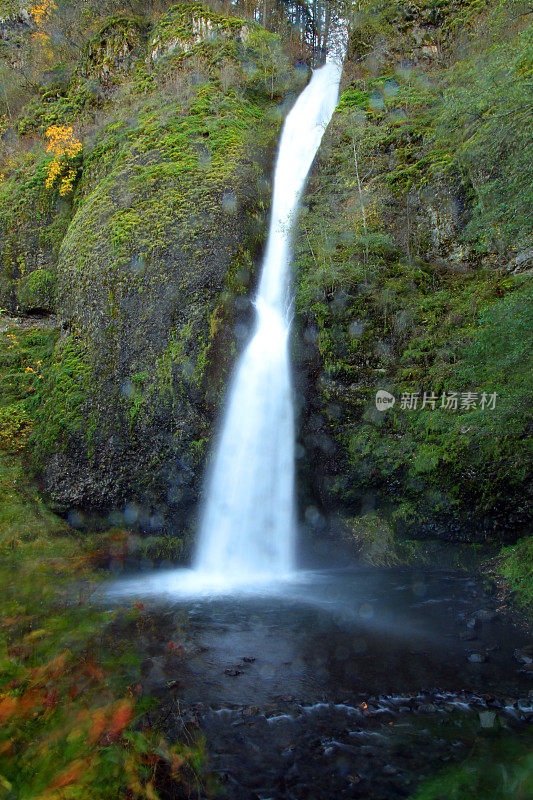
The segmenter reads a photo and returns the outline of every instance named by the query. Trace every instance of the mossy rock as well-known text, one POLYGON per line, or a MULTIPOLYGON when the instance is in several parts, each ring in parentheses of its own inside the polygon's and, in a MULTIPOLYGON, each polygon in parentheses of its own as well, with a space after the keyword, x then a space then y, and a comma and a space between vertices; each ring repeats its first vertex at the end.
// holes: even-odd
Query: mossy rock
POLYGON ((18 296, 20 309, 25 313, 50 313, 54 310, 55 304, 55 289, 56 281, 55 276, 49 270, 43 269, 37 269, 21 279, 18 288, 18 296))
MULTIPOLYGON (((268 179, 282 118, 278 105, 280 95, 293 89, 293 76, 278 37, 263 31, 248 43, 220 36, 199 43, 192 55, 170 55, 153 65, 142 60, 121 77, 120 104, 110 95, 106 101, 110 116, 84 150, 83 173, 76 190, 74 215, 61 242, 57 268, 57 309, 67 333, 55 352, 51 379, 56 387, 52 409, 46 398, 34 432, 34 456, 52 500, 65 511, 72 507, 117 515, 132 504, 142 509, 142 515, 164 519, 163 534, 181 532, 192 524, 216 414, 222 402, 228 375, 244 341, 251 318, 250 305, 241 297, 250 289, 267 227, 268 179)), ((228 19, 227 30, 238 30, 237 21, 228 19)))
POLYGON ((45 185, 50 158, 38 152, 19 158, 12 168, 12 176, 0 183, 0 226, 2 233, 0 240, 0 306, 15 314, 19 309, 28 310, 36 303, 44 303, 42 311, 53 311, 55 275, 60 245, 72 215, 72 204, 58 195, 56 191, 48 191, 45 185), (36 278, 30 278, 33 272, 39 273, 36 278))
POLYGON ((131 70, 136 60, 140 58, 144 52, 147 34, 149 26, 145 21, 139 18, 124 16, 115 16, 106 20, 97 35, 93 37, 87 45, 83 61, 77 73, 84 78, 95 78, 105 87, 120 80, 120 75, 131 70))
MULTIPOLYGON (((372 495, 376 509, 386 509, 395 536, 445 539, 454 542, 512 542, 531 528, 531 474, 529 412, 533 398, 528 356, 531 345, 531 290, 528 276, 510 275, 506 265, 521 246, 524 211, 531 195, 521 188, 531 167, 520 160, 525 148, 515 148, 508 162, 504 144, 499 165, 495 156, 506 139, 500 126, 525 108, 526 85, 507 55, 516 48, 518 64, 530 46, 531 31, 509 31, 509 41, 498 42, 489 4, 484 4, 478 21, 489 14, 484 30, 491 44, 462 43, 453 68, 435 63, 430 71, 419 63, 411 26, 397 25, 398 3, 377 4, 354 33, 361 46, 348 53, 346 75, 348 80, 312 171, 295 245, 297 345, 294 350, 306 401, 301 418, 301 440, 307 452, 301 462, 307 494, 331 511, 341 505, 348 517, 362 513, 364 494, 372 495), (467 171, 488 158, 499 181, 485 180, 486 202, 477 195, 467 171), (469 137, 467 121, 479 95, 486 109, 483 136, 469 137), (394 394, 397 403, 386 412, 378 411, 374 400, 379 389, 394 394), (498 95, 500 107, 491 103, 492 74, 501 75, 506 88, 498 95), (452 392, 459 398, 456 410, 446 410, 442 397, 452 392), (377 65, 375 45, 386 40, 390 48, 377 65), (461 397, 471 391, 477 407, 461 406, 461 397), (486 255, 492 228, 498 235, 498 244, 486 255), (409 60, 405 73, 397 64, 400 52, 409 60), (408 407, 402 398, 413 393, 418 406, 408 407), (497 396, 496 407, 487 408, 488 396, 497 396), (435 393, 434 408, 423 402, 435 393), (487 209, 499 219, 492 224, 487 209)), ((458 6, 448 4, 446 17, 457 17, 458 6)), ((414 25, 421 5, 410 4, 414 25)))

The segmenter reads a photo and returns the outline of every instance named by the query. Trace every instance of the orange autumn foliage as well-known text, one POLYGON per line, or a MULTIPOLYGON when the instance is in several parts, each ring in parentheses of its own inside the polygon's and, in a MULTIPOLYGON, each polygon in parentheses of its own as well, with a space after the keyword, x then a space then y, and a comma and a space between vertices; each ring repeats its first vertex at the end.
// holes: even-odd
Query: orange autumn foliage
POLYGON ((89 759, 77 759, 69 765, 67 769, 62 772, 52 783, 49 788, 54 789, 62 788, 75 782, 81 777, 85 770, 89 759))
POLYGON ((133 705, 131 701, 127 699, 119 700, 115 707, 114 712, 110 720, 109 728, 109 732, 112 737, 118 737, 128 725, 131 721, 133 717, 133 705))
POLYGON ((49 679, 57 678, 65 672, 70 655, 70 651, 64 651, 56 657, 38 668, 31 670, 30 676, 34 683, 34 685, 38 685, 44 678, 49 679))
POLYGON ((18 704, 16 699, 8 695, 3 697, 0 701, 0 724, 6 724, 17 712, 18 704))
POLYGON ((107 719, 105 709, 96 709, 92 715, 92 721, 88 733, 88 740, 90 744, 94 744, 99 741, 106 728, 107 719))
POLYGON ((68 164, 82 151, 82 143, 74 137, 72 126, 50 126, 45 133, 48 139, 47 150, 55 155, 50 164, 46 181, 46 189, 52 188, 57 178, 61 178, 59 192, 62 197, 71 191, 77 171, 68 164))
POLYGON ((37 5, 29 8, 30 12, 33 16, 37 29, 35 37, 44 43, 49 38, 45 30, 46 26, 50 19, 53 12, 57 7, 54 0, 42 0, 42 2, 37 5))

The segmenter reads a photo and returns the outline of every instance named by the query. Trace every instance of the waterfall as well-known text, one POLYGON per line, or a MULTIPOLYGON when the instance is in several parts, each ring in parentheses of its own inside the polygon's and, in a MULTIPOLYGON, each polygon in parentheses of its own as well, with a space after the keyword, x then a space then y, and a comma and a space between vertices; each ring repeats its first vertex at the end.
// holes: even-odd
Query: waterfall
POLYGON ((237 364, 212 465, 206 480, 205 505, 202 514, 194 567, 199 572, 231 583, 258 577, 282 577, 294 570, 296 521, 294 483, 294 419, 289 352, 289 336, 291 321, 289 282, 291 233, 301 193, 324 132, 337 104, 341 67, 341 60, 333 58, 316 70, 285 120, 276 165, 270 229, 255 305, 256 319, 253 336, 237 364))

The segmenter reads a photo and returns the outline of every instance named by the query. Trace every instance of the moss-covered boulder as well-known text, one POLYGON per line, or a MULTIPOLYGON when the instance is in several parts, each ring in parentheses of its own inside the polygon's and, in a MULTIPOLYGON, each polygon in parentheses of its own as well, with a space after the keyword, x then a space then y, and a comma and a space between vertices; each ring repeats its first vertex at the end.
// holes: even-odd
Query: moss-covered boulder
POLYGON ((148 25, 141 19, 124 16, 116 16, 106 21, 96 35, 87 43, 85 55, 78 69, 79 76, 86 79, 91 78, 99 81, 103 87, 108 88, 120 78, 120 74, 128 72, 143 54, 148 25))
MULTIPOLYGON (((113 522, 138 523, 144 531, 175 530, 187 525, 196 505, 215 415, 220 406, 230 368, 247 335, 252 316, 248 299, 267 226, 270 168, 288 92, 300 86, 275 36, 248 24, 248 36, 199 35, 193 23, 198 18, 197 8, 185 19, 182 6, 161 18, 153 33, 164 31, 177 20, 194 44, 188 51, 168 49, 153 62, 149 46, 121 77, 120 85, 104 102, 106 121, 84 145, 82 169, 73 200, 73 215, 62 238, 57 261, 57 307, 63 329, 41 397, 33 432, 34 454, 49 494, 59 508, 111 514, 113 522)), ((243 21, 226 20, 224 31, 243 31, 243 21)), ((78 92, 79 71, 71 88, 78 92)), ((27 285, 36 288, 37 277, 27 285)))
POLYGON ((150 59, 154 62, 166 55, 177 53, 187 53, 203 42, 212 42, 220 38, 228 40, 239 41, 245 44, 249 42, 252 28, 251 24, 239 19, 224 16, 201 4, 192 2, 174 5, 162 19, 151 37, 149 49, 150 59))

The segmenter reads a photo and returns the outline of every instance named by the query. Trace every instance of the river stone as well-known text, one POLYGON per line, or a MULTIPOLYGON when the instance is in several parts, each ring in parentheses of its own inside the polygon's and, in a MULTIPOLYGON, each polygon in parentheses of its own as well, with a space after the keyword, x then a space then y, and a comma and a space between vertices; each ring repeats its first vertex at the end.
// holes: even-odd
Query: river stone
POLYGON ((471 653, 468 657, 468 660, 472 663, 483 663, 487 661, 487 657, 485 653, 479 652, 473 652, 475 653, 471 653))
POLYGON ((490 622, 494 621, 497 617, 496 611, 489 609, 480 609, 474 613, 474 618, 482 622, 490 622))

